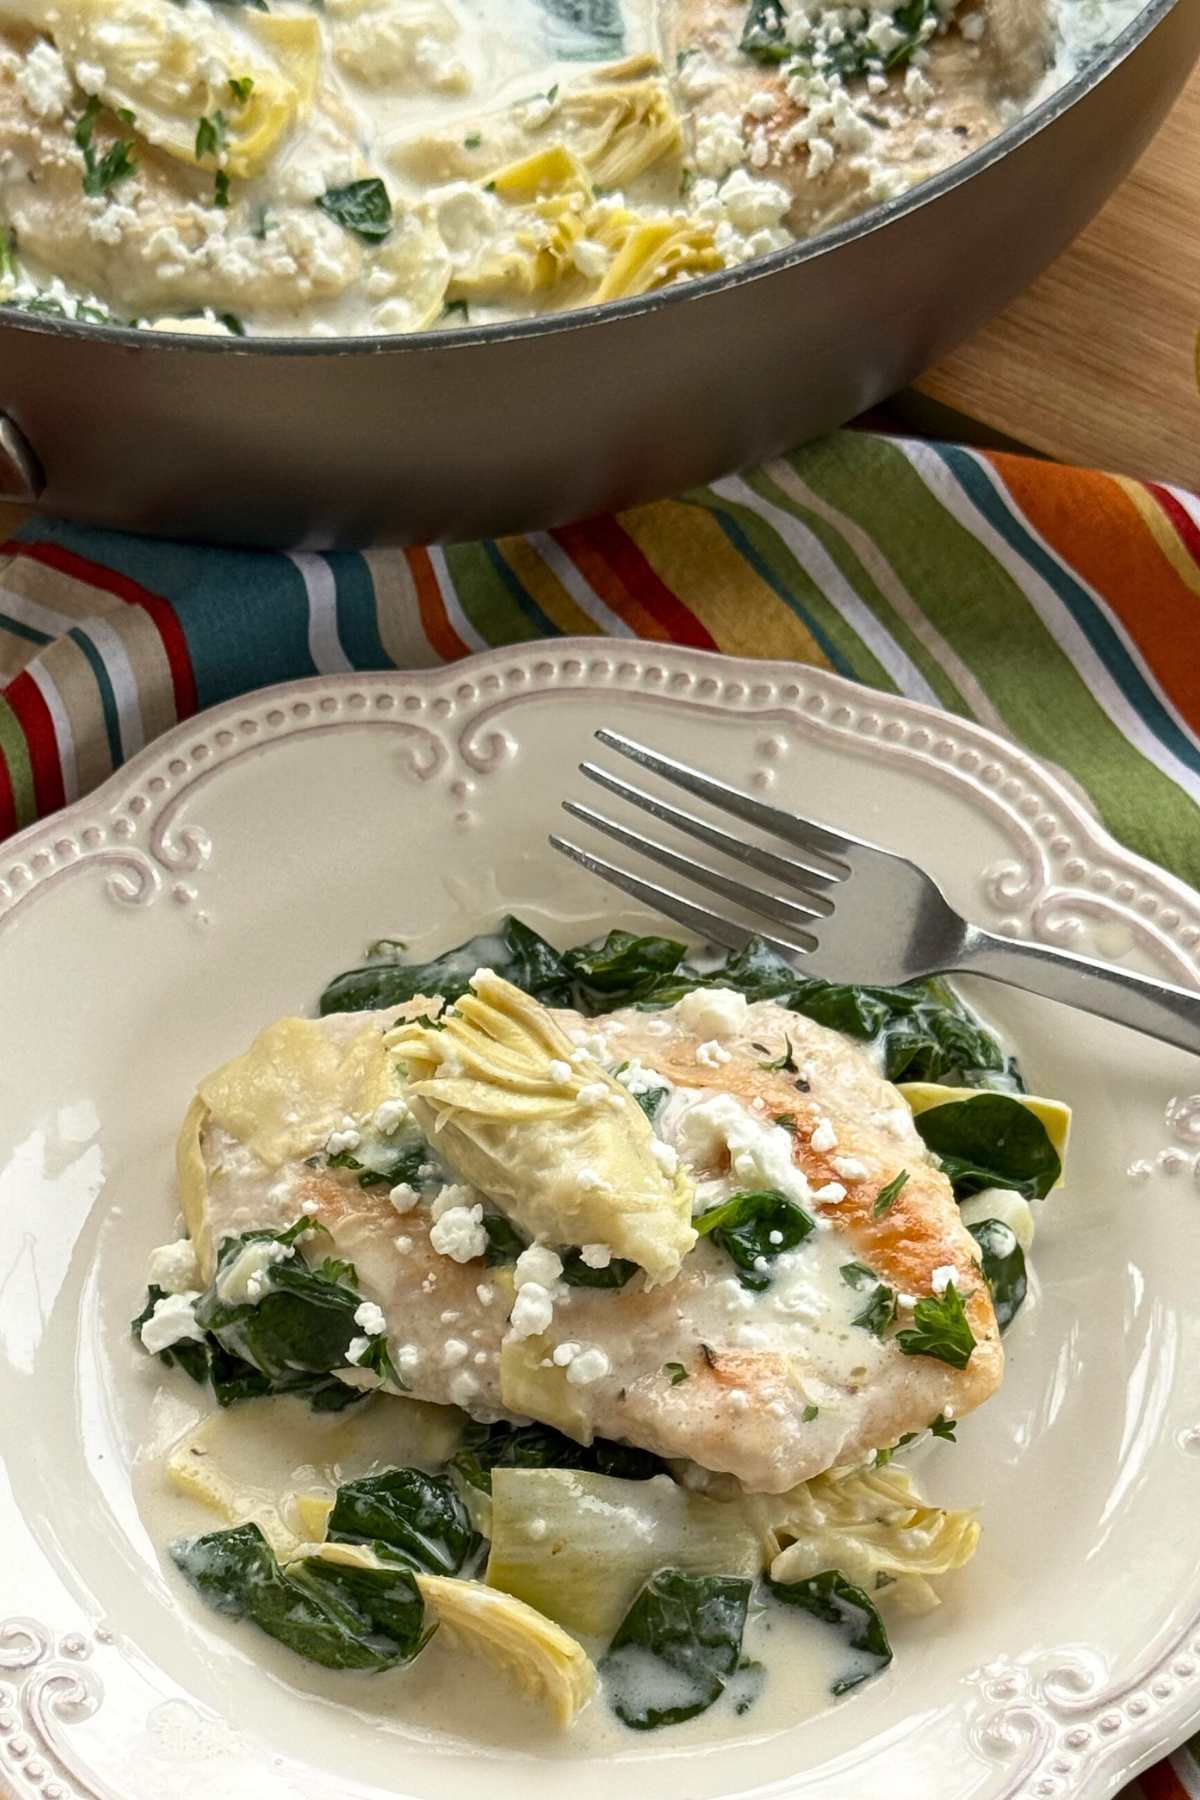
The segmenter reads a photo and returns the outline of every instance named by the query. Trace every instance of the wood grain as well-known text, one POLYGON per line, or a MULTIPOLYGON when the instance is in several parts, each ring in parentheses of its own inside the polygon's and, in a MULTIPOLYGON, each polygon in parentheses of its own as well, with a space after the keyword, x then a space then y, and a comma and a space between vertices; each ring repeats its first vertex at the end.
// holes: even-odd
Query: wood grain
POLYGON ((1197 337, 1200 330, 1200 68, 1161 132, 1130 178, 1078 241, 999 317, 918 381, 911 416, 919 422, 922 399, 978 422, 987 435, 1008 438, 1058 458, 1176 482, 1200 490, 1200 393, 1197 386, 1197 337))

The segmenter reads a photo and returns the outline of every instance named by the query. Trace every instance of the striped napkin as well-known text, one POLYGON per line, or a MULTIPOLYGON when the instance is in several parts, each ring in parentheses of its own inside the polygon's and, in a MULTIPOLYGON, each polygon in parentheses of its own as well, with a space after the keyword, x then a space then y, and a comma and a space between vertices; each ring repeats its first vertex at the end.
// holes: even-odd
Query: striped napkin
POLYGON ((949 709, 1011 737, 1056 766, 1126 844, 1200 886, 1200 499, 1165 486, 944 445, 844 432, 755 470, 668 501, 528 536, 398 551, 275 554, 161 543, 10 512, 0 519, 0 684, 0 837, 88 791, 159 732, 214 702, 283 679, 341 670, 427 667, 490 646, 578 632, 636 636, 752 656, 796 659, 949 709))
MULTIPOLYGON (((94 531, 0 507, 0 838, 87 792, 161 731, 215 702, 279 680, 333 671, 428 667, 486 647, 570 633, 639 637, 750 656, 795 659, 946 708, 1000 732, 1056 766, 1124 843, 1200 887, 1200 498, 1162 485, 938 444, 843 432, 763 467, 664 502, 543 533, 450 546, 321 555, 217 550, 94 531)), ((1142 1775, 1125 1800, 1200 1800, 1200 1759, 1186 1749, 1142 1775)))

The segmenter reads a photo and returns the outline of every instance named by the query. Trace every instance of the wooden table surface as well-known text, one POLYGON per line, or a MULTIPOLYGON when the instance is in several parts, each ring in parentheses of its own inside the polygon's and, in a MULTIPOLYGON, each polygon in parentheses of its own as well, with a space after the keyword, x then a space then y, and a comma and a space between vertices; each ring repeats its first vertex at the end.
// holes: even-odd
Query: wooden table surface
POLYGON ((1197 379, 1197 347, 1200 330, 1200 67, 1175 110, 1133 174, 1078 241, 996 320, 924 376, 898 404, 901 416, 934 429, 954 427, 941 409, 946 408, 984 427, 982 435, 1008 438, 1058 458, 1173 481, 1200 491, 1200 390, 1197 379))

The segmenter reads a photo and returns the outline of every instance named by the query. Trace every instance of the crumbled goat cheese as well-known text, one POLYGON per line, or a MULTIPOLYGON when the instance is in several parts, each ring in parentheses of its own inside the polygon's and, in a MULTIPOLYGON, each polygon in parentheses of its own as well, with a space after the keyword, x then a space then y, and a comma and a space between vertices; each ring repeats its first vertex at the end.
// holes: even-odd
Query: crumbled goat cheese
POLYGON ((943 1295, 947 1288, 955 1281, 957 1272, 953 1265, 942 1265, 933 1269, 931 1277, 931 1286, 935 1295, 943 1295))
POLYGON ((157 1354, 179 1342, 204 1342, 205 1334, 195 1319, 194 1304, 200 1296, 197 1290, 166 1295, 157 1302, 151 1315, 141 1328, 141 1342, 148 1353, 157 1354))
POLYGON ((454 1367, 465 1361, 469 1353, 470 1347, 467 1342, 459 1338, 451 1337, 442 1345, 441 1358, 442 1365, 447 1368, 454 1367))
POLYGON ((548 1328, 553 1318, 554 1308, 552 1296, 541 1284, 529 1280, 518 1290, 510 1318, 510 1326, 513 1334, 518 1340, 541 1334, 548 1328))
POLYGON ((611 1370, 611 1361, 604 1350, 596 1346, 590 1346, 574 1356, 567 1367, 566 1376, 568 1383, 574 1386, 584 1386, 591 1385, 607 1376, 611 1370))
POLYGON ((477 1203, 479 1197, 475 1189, 465 1184, 447 1184, 432 1200, 430 1209, 432 1218, 437 1220, 450 1210, 465 1207, 470 1207, 477 1203))
POLYGON ((453 1403, 462 1407, 468 1407, 479 1391, 479 1381, 469 1370, 459 1370, 452 1380, 450 1386, 450 1396, 453 1403))
POLYGON ((466 1263, 485 1254, 488 1244, 487 1232, 482 1223, 483 1213, 482 1203, 471 1206, 454 1206, 445 1211, 433 1223, 430 1230, 430 1243, 436 1252, 460 1263, 466 1263))
POLYGON ((361 1144, 361 1134, 353 1120, 345 1119, 341 1128, 332 1132, 326 1142, 325 1148, 327 1153, 332 1156, 357 1150, 361 1144))
POLYGON ((184 1238, 156 1248, 151 1254, 148 1267, 148 1284, 161 1288, 167 1294, 179 1294, 189 1290, 198 1289, 200 1280, 198 1261, 191 1240, 184 1238))
POLYGON ((814 1190, 813 1197, 828 1204, 838 1204, 846 1198, 846 1188, 839 1182, 829 1182, 814 1190))
POLYGON ((601 1243, 592 1243, 581 1246, 581 1257, 584 1264, 590 1268, 598 1270, 605 1269, 611 1264, 613 1253, 608 1245, 601 1243))
POLYGON ((744 1026, 748 1004, 744 996, 731 989, 719 988, 697 989, 686 995, 678 1002, 675 1011, 680 1022, 697 1036, 720 1039, 734 1035, 744 1026))
POLYGON ((552 1081, 560 1084, 568 1082, 571 1078, 573 1072, 570 1064, 560 1059, 552 1059, 548 1066, 548 1078, 552 1081))
POLYGON ((544 1246, 534 1244, 527 1247, 519 1256, 514 1264, 513 1277, 517 1290, 531 1282, 549 1290, 562 1274, 562 1260, 554 1251, 544 1246))
POLYGON ((32 45, 18 71, 17 83, 30 110, 41 119, 52 122, 63 118, 72 96, 72 82, 59 51, 47 40, 39 40, 32 45))
POLYGON ((855 1181, 865 1179, 868 1173, 867 1166, 859 1159, 848 1156, 834 1156, 831 1160, 831 1165, 837 1174, 847 1181, 855 1181))
POLYGON ((396 1212, 402 1215, 409 1212, 419 1204, 420 1196, 416 1189, 408 1183, 399 1183, 389 1190, 389 1200, 396 1212))
POLYGON ((672 1146, 656 1138, 651 1143, 651 1153, 666 1177, 671 1180, 676 1174, 679 1166, 678 1151, 672 1146))
POLYGON ((819 1153, 827 1152, 833 1150, 838 1145, 838 1138, 835 1130, 829 1120, 821 1117, 812 1132, 810 1139, 810 1145, 813 1150, 819 1153))
POLYGON ((386 1330, 386 1319, 381 1309, 375 1302, 365 1301, 355 1310, 354 1322, 369 1338, 384 1334, 386 1330))
POLYGON ((714 1068, 731 1061, 731 1053, 726 1049, 714 1038, 699 1045, 695 1053, 697 1062, 706 1067, 714 1068))
POLYGON ((396 1097, 383 1101, 374 1113, 373 1120, 374 1126, 383 1135, 392 1135, 408 1116, 408 1106, 402 1098, 396 1097))

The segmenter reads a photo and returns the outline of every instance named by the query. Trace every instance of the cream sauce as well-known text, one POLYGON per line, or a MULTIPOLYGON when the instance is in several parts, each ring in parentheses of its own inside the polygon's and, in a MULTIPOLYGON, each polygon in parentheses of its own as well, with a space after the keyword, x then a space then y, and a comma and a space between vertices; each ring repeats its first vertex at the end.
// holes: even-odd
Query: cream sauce
MULTIPOLYGON (((0 262, 0 297, 37 308, 196 332, 342 336, 483 323, 633 294, 760 256, 908 187, 929 171, 910 143, 947 97, 924 81, 889 92, 890 129, 877 133, 867 115, 825 124, 813 95, 795 101, 792 128, 769 148, 759 125, 767 69, 731 52, 736 67, 712 73, 729 94, 706 102, 696 65, 677 67, 672 22, 691 30, 693 11, 658 0, 328 0, 325 7, 275 0, 269 18, 303 34, 280 48, 255 8, 155 0, 0 0, 0 220, 10 228, 10 254, 0 262), (319 201, 366 180, 384 183, 391 209, 380 229, 361 234, 319 201), (493 181, 507 166, 564 147, 577 159, 572 169, 541 170, 526 193, 493 181), (259 149, 242 156, 249 119, 274 82, 285 98, 259 149), (133 168, 94 182, 114 137, 127 130, 133 168), (75 138, 89 95, 102 101, 90 148, 75 138), (257 70, 257 96, 244 97, 248 70, 257 70)), ((1054 65, 1037 88, 998 106, 990 131, 1055 89, 1140 10, 1139 0, 1048 0, 1057 47, 1054 65)))
MULTIPOLYGON (((166 1550, 173 1539, 219 1529, 228 1522, 171 1484, 165 1465, 183 1421, 178 1386, 168 1379, 156 1405, 162 1419, 132 1472, 135 1499, 152 1541, 160 1548, 163 1572, 183 1614, 240 1647, 268 1676, 301 1693, 321 1696, 417 1744, 471 1745, 479 1750, 583 1758, 761 1737, 786 1730, 833 1704, 830 1687, 855 1661, 836 1632, 776 1604, 753 1605, 744 1640, 744 1654, 765 1666, 765 1677, 756 1688, 738 1680, 709 1712, 686 1724, 647 1734, 631 1732, 612 1714, 600 1690, 568 1731, 560 1731, 504 1677, 477 1657, 451 1647, 437 1635, 409 1668, 373 1675, 327 1671, 305 1662, 248 1623, 231 1623, 208 1611, 176 1569, 166 1550), (736 1708, 743 1697, 753 1702, 741 1713, 736 1708)), ((429 1466, 427 1428, 405 1429, 405 1413, 412 1403, 380 1396, 347 1415, 314 1415, 303 1401, 286 1398, 244 1403, 216 1416, 207 1448, 245 1494, 247 1516, 259 1516, 272 1499, 293 1491, 328 1492, 339 1482, 410 1461, 429 1466)), ((202 1405, 191 1406, 185 1437, 206 1414, 202 1405)), ((606 1646, 586 1640, 584 1647, 597 1659, 606 1646)))

